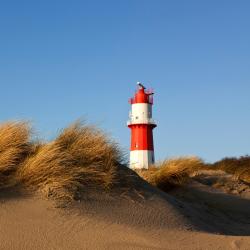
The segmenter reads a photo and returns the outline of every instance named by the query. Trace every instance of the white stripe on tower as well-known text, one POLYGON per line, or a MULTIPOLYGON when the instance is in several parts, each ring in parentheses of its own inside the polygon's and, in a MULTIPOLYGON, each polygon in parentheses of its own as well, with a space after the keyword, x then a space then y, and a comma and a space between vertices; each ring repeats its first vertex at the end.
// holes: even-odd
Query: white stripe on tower
POLYGON ((149 166, 153 164, 154 164, 154 151, 152 150, 134 150, 130 151, 130 168, 135 169, 139 169, 143 168, 148 169, 149 166))

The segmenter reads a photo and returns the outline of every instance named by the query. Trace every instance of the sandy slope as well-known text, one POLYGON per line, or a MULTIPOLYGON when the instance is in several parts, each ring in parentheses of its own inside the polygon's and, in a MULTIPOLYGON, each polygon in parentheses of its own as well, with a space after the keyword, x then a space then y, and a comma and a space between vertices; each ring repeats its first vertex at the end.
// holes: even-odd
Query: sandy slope
POLYGON ((170 196, 157 190, 139 180, 133 189, 106 194, 102 192, 88 192, 82 200, 67 208, 55 208, 55 204, 37 197, 20 194, 14 190, 2 190, 0 196, 0 249, 135 249, 246 249, 250 249, 250 204, 250 200, 244 199, 227 194, 195 181, 187 186, 174 191, 170 196))

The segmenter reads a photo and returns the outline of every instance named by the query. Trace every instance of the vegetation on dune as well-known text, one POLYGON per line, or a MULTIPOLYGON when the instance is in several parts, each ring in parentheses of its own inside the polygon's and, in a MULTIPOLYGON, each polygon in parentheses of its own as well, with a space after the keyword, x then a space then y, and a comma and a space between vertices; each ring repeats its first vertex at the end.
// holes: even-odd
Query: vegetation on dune
POLYGON ((149 170, 139 170, 138 173, 139 175, 151 184, 155 186, 164 191, 167 191, 174 187, 185 184, 189 180, 189 176, 197 171, 201 169, 205 166, 204 162, 198 157, 182 157, 178 158, 175 158, 164 161, 156 165, 150 167, 149 170))
POLYGON ((103 132, 92 126, 77 122, 62 131, 62 133, 54 140, 48 143, 34 142, 31 139, 30 126, 24 122, 10 122, 0 125, 0 187, 6 187, 20 184, 29 189, 42 191, 47 196, 64 200, 69 200, 76 199, 80 191, 84 191, 84 187, 99 187, 105 189, 110 188, 116 181, 118 167, 123 163, 123 156, 117 144, 110 140, 103 132))
POLYGON ((116 180, 117 167, 122 162, 123 158, 121 153, 118 147, 115 143, 110 141, 106 135, 94 127, 86 125, 78 122, 65 129, 55 140, 41 147, 37 153, 27 159, 17 173, 17 177, 21 183, 25 184, 28 188, 36 188, 42 191, 48 196, 52 196, 56 198, 73 200, 77 198, 80 190, 84 190, 84 187, 98 186, 106 189, 112 186, 116 180))
POLYGON ((233 175, 236 179, 243 181, 250 184, 250 156, 241 156, 243 157, 235 158, 236 157, 229 158, 225 158, 219 161, 212 164, 212 167, 222 170, 228 173, 233 175))
MULTIPOLYGON (((130 178, 126 173, 121 173, 118 168, 124 163, 124 158, 117 144, 110 140, 109 137, 95 127, 79 122, 75 123, 63 130, 55 140, 47 143, 42 143, 38 141, 32 141, 30 125, 25 122, 7 122, 0 125, 0 188, 16 185, 22 185, 28 189, 40 191, 48 197, 57 198, 61 200, 69 200, 78 199, 82 193, 92 187, 107 190, 117 183, 121 183, 130 178)), ((226 158, 212 164, 207 164, 197 157, 184 157, 169 159, 150 167, 148 170, 136 170, 139 175, 151 184, 165 191, 169 191, 172 188, 182 185, 186 183, 201 170, 222 170, 227 173, 231 174, 237 179, 250 184, 250 156, 236 158, 226 158)))
POLYGON ((0 125, 0 187, 5 187, 14 184, 13 174, 24 160, 30 152, 32 150, 33 146, 30 140, 30 127, 28 123, 24 122, 7 122, 0 125))
POLYGON ((144 179, 153 185, 164 191, 168 191, 175 187, 180 186, 188 182, 191 178, 196 176, 200 171, 205 170, 221 170, 226 173, 230 174, 237 180, 250 184, 250 156, 245 156, 238 158, 225 158, 219 161, 212 164, 208 164, 203 162, 200 158, 196 157, 184 157, 169 159, 150 167, 148 170, 137 170, 138 174, 144 179))

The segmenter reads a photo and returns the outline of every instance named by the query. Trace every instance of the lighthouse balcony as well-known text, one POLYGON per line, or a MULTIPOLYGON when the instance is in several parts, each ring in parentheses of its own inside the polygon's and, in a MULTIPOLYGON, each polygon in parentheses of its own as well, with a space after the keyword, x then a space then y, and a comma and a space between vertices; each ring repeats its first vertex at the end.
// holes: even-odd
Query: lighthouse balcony
POLYGON ((138 119, 134 118, 136 119, 129 119, 127 123, 127 127, 128 126, 135 124, 147 124, 156 126, 156 124, 155 120, 151 119, 152 118, 144 119, 138 119))

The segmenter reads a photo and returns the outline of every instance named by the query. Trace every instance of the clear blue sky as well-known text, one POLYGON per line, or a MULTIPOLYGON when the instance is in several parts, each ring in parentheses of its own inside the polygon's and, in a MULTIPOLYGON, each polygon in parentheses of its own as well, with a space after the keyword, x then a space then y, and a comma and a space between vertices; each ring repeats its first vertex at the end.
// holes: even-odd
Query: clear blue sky
POLYGON ((158 122, 158 126, 155 130, 155 143, 156 159, 162 159, 168 157, 186 155, 197 155, 208 161, 214 161, 226 156, 250 155, 250 0, 204 0, 190 1, 145 0, 65 1, 61 0, 23 1, 2 0, 0 6, 0 120, 23 119, 31 120, 42 138, 51 139, 57 134, 59 130, 78 118, 85 117, 91 122, 98 124, 115 138, 126 151, 129 147, 129 130, 126 126, 129 108, 128 99, 133 94, 136 82, 141 81, 146 85, 155 89, 154 117, 158 122))

